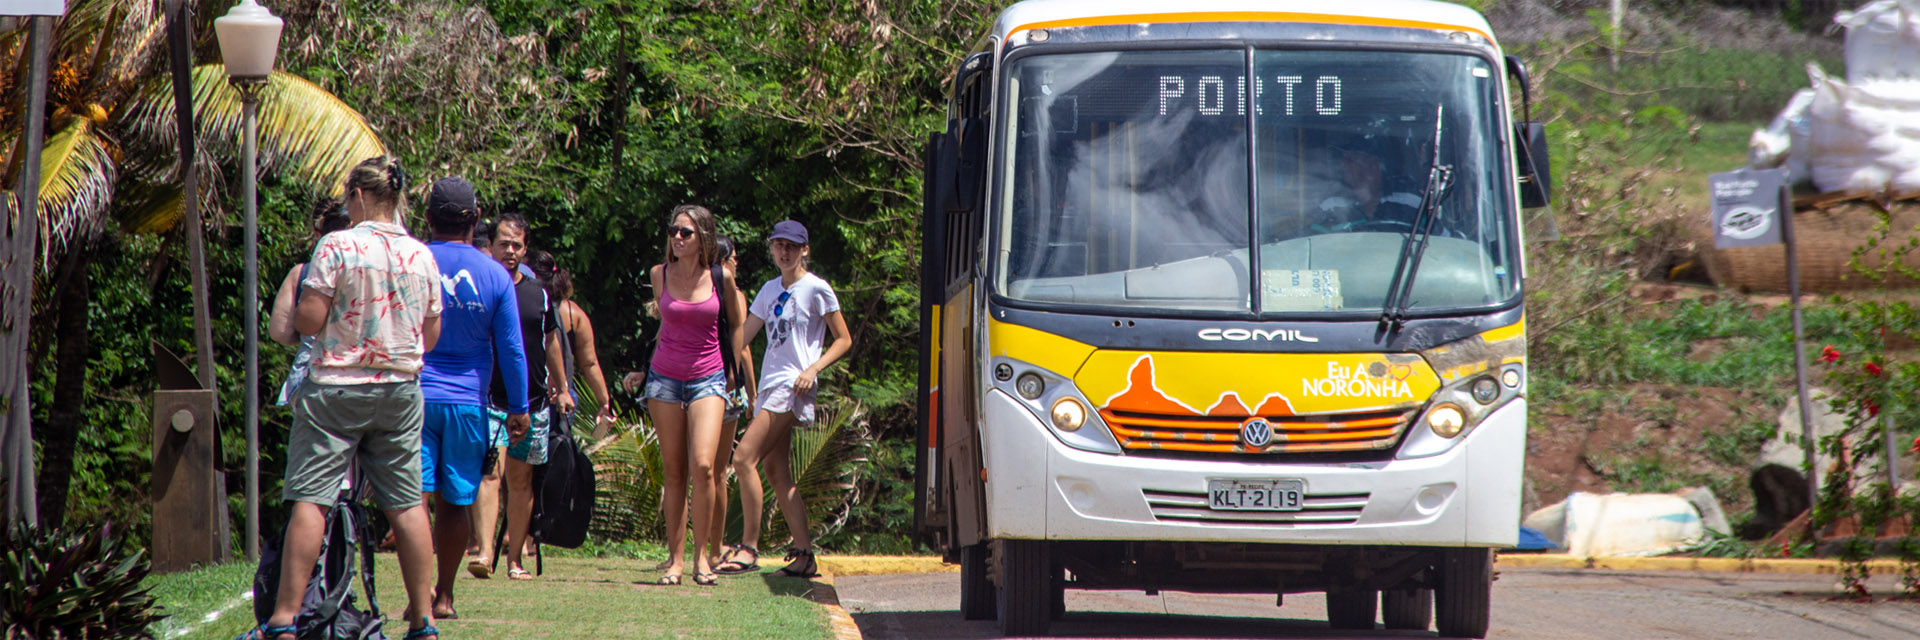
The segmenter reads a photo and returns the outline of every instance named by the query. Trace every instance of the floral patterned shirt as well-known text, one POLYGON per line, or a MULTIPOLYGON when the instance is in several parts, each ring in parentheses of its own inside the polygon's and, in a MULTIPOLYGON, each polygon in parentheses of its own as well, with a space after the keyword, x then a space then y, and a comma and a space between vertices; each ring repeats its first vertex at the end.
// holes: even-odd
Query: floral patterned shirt
POLYGON ((416 381, 425 354, 422 322, 442 313, 438 266, 427 247, 407 234, 405 228, 391 222, 365 221, 351 229, 326 235, 316 248, 303 286, 332 298, 327 323, 318 335, 317 349, 308 380, 318 384, 343 385, 416 381))

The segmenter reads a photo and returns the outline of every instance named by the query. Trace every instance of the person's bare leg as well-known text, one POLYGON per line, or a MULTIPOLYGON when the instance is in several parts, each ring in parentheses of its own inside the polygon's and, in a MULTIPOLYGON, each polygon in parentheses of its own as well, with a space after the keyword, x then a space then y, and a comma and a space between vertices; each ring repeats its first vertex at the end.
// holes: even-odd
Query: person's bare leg
POLYGON ((705 550, 716 543, 711 519, 715 470, 714 460, 719 446, 721 418, 725 408, 725 398, 721 396, 707 396, 690 403, 687 413, 687 435, 688 474, 692 489, 692 519, 694 530, 694 557, 696 574, 712 574, 712 564, 705 550))
POLYGON ((434 504, 432 528, 432 538, 437 567, 432 606, 433 614, 436 618, 454 618, 454 586, 465 552, 464 546, 469 537, 470 524, 469 507, 429 497, 429 501, 434 504))
POLYGON ((508 556, 508 570, 510 575, 517 569, 523 569, 522 562, 524 543, 528 535, 534 500, 532 489, 533 465, 516 459, 506 458, 506 474, 507 494, 505 500, 507 506, 508 522, 506 549, 508 556))
POLYGON ((755 413, 733 456, 732 466, 740 492, 743 522, 742 542, 758 547, 764 515, 764 487, 757 467, 767 450, 766 440, 771 424, 771 414, 763 410, 755 413))
MULTIPOLYGON (((424 624, 431 619, 434 561, 432 533, 425 506, 417 504, 411 507, 386 511, 387 516, 396 533, 396 550, 408 599, 408 605, 403 617, 408 623, 407 629, 412 629, 416 620, 424 624)), ((283 585, 282 594, 288 593, 283 585)), ((304 582, 299 592, 304 592, 304 582)))
POLYGON ((684 556, 688 519, 687 454, 688 434, 686 410, 680 405, 649 398, 649 407, 659 442, 664 488, 663 506, 667 529, 668 565, 664 567, 667 576, 680 576, 684 571, 684 556))
POLYGON ((495 552, 495 540, 500 510, 500 494, 503 478, 506 456, 504 447, 493 447, 496 461, 489 473, 483 476, 478 488, 475 501, 469 511, 472 535, 476 538, 478 551, 474 555, 475 561, 488 568, 483 572, 476 572, 476 577, 490 575, 495 552))
POLYGON ((804 503, 792 478, 791 445, 791 434, 796 421, 792 413, 773 414, 769 440, 771 455, 764 456, 765 470, 774 492, 776 502, 785 519, 793 539, 792 546, 801 549, 811 549, 812 543, 804 503))
POLYGON ((298 615, 308 583, 318 559, 325 534, 325 524, 328 508, 312 503, 295 501, 290 503, 291 512, 281 554, 282 568, 279 588, 274 610, 268 621, 268 626, 288 626, 294 623, 298 615))
POLYGON ((713 504, 711 515, 710 526, 712 545, 711 563, 716 564, 720 562, 733 559, 725 556, 725 529, 728 506, 727 478, 734 446, 735 421, 727 420, 723 417, 720 428, 717 452, 713 459, 713 504))

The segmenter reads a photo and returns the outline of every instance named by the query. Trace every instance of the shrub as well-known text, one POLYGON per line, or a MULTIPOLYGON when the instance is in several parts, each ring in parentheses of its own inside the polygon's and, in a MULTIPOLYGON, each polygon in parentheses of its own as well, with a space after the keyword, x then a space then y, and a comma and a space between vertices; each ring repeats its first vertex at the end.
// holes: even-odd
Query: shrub
POLYGON ((0 574, 7 578, 0 590, 0 611, 5 637, 32 640, 154 638, 149 628, 161 618, 154 599, 142 584, 151 567, 144 554, 106 525, 96 529, 70 529, 10 528, 0 542, 0 574))

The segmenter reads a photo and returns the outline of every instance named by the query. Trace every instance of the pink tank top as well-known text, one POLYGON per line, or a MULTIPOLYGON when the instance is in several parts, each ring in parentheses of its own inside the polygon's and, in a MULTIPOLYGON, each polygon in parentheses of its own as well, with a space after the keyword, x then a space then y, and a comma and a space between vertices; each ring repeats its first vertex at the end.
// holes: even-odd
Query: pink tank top
POLYGON ((658 344, 650 362, 650 369, 655 372, 684 382, 688 382, 720 372, 724 366, 720 346, 718 319, 722 307, 719 295, 711 295, 704 302, 690 303, 677 300, 663 286, 660 309, 662 320, 658 344))

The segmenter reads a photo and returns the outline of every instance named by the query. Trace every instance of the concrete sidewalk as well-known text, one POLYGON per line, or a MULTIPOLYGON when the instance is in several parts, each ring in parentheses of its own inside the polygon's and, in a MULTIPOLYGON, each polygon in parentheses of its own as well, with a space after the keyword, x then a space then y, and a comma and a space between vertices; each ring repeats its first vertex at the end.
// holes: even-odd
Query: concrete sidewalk
MULTIPOLYGON (((1578 557, 1562 554, 1503 553, 1497 557, 1496 566, 1635 571, 1658 571, 1757 572, 1811 574, 1840 574, 1840 561, 1833 559, 1750 559, 1685 557, 1578 557)), ((824 572, 841 577, 917 573, 958 572, 959 566, 943 563, 938 556, 823 556, 818 559, 824 572)), ((1898 560, 1876 559, 1868 563, 1873 574, 1882 575, 1899 572, 1900 568, 1898 560)))

